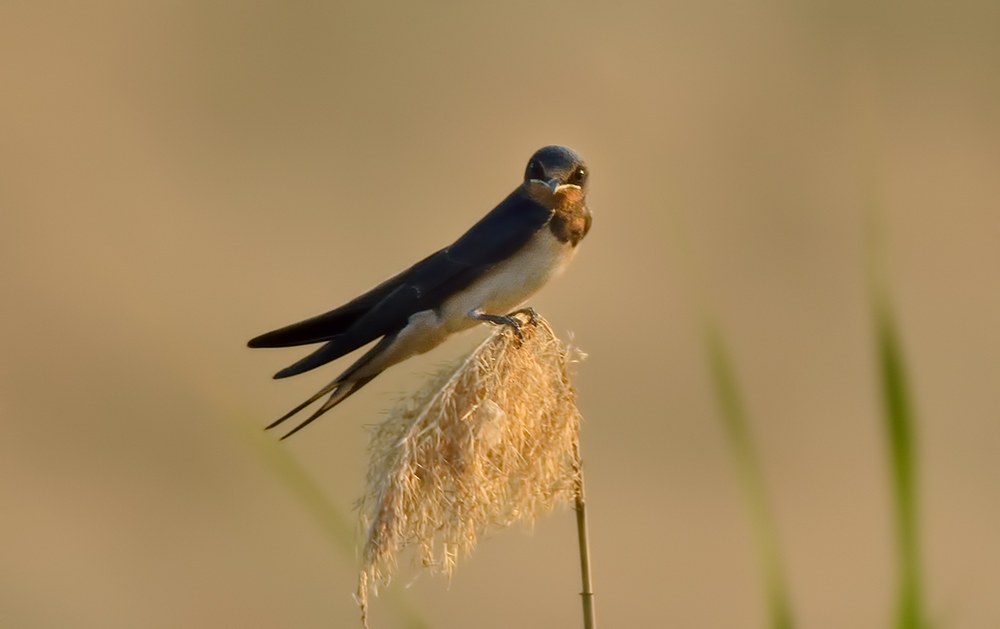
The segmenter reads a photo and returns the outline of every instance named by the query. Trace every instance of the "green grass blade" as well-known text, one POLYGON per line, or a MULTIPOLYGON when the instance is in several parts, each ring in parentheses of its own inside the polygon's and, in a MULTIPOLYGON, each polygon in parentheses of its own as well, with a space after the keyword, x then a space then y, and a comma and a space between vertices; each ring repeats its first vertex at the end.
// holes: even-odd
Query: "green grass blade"
POLYGON ((319 485, 292 456, 288 449, 265 433, 256 422, 240 422, 244 435, 268 470, 291 491, 312 516, 336 548, 346 556, 353 558, 356 545, 355 524, 345 511, 337 507, 327 496, 319 485))
POLYGON ((877 172, 875 168, 868 184, 870 197, 867 215, 867 270, 871 300, 880 395, 882 399, 883 422, 886 438, 889 478, 894 510, 897 553, 897 596, 894 628, 899 629, 926 629, 931 626, 926 617, 923 607, 921 564, 919 552, 919 518, 917 505, 918 485, 917 473, 918 465, 916 423, 906 365, 896 319, 892 308, 885 270, 884 234, 877 172))
MULTIPOLYGON (((260 422, 240 419, 234 422, 271 473, 283 483, 298 499, 325 533, 335 548, 351 561, 356 561, 357 539, 354 520, 346 510, 340 508, 329 499, 321 487, 292 456, 287 448, 262 430, 260 422)), ((430 625, 423 619, 406 596, 395 589, 386 589, 386 599, 398 617, 403 620, 409 629, 429 629, 430 625)))
POLYGON ((781 560, 776 526, 767 501, 762 470, 754 448, 749 423, 728 349, 720 328, 709 312, 708 299, 703 290, 704 283, 679 213, 668 210, 667 215, 674 227, 669 233, 675 237, 674 250, 679 253, 680 267, 688 270, 693 296, 704 321, 703 340, 709 364, 711 378, 723 425, 737 469, 742 490, 747 503, 756 544, 762 581, 765 589, 765 601, 771 629, 794 629, 795 625, 791 604, 791 598, 781 560))
POLYGON ((705 340, 716 396, 720 407, 721 415, 735 461, 752 520, 765 587, 771 629, 793 629, 794 625, 790 602, 790 596, 782 566, 775 524, 767 502, 762 470, 754 449, 748 420, 728 351, 720 329, 715 322, 708 320, 705 330, 705 340))
POLYGON ((921 575, 919 555, 916 470, 917 466, 915 423, 905 366, 898 334, 891 310, 884 295, 875 294, 875 325, 885 429, 895 510, 899 581, 896 620, 896 629, 923 629, 927 627, 922 608, 921 575))

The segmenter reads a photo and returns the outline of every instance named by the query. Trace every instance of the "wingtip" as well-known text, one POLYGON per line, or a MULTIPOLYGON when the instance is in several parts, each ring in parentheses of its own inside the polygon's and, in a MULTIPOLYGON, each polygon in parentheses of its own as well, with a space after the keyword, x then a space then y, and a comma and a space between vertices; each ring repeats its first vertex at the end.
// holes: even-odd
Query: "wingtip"
POLYGON ((276 340, 275 332, 279 332, 280 330, 259 335, 251 339, 247 342, 247 346, 251 348, 277 348, 290 346, 289 344, 281 341, 280 337, 276 340))
POLYGON ((278 438, 278 441, 283 441, 287 439, 304 427, 304 424, 298 426, 289 432, 282 436, 278 438))
POLYGON ((275 348, 284 347, 288 345, 279 342, 275 342, 273 332, 269 332, 257 336, 251 339, 247 342, 247 346, 251 348, 275 348))
POLYGON ((304 428, 322 415, 333 406, 324 405, 304 421, 287 433, 279 438, 281 442, 304 428))
POLYGON ((285 415, 274 421, 270 425, 265 426, 263 430, 266 431, 273 429, 287 419, 290 415, 285 415))

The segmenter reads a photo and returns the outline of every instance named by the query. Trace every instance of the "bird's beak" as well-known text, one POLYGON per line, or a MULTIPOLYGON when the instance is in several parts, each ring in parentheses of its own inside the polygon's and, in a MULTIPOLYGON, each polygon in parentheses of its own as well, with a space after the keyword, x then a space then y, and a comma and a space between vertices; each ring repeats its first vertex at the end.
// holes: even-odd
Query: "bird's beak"
POLYGON ((543 182, 543 185, 550 190, 552 194, 555 194, 560 184, 558 179, 553 178, 543 182))

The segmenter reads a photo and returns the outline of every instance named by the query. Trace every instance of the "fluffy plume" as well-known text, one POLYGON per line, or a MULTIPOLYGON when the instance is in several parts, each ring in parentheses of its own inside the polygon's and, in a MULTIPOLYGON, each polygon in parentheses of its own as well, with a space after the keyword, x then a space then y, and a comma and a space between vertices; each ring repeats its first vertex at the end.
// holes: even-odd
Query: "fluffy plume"
POLYGON ((459 553, 468 554, 475 545, 478 535, 510 525, 517 520, 530 521, 559 502, 574 500, 580 480, 578 437, 580 418, 567 367, 582 355, 562 345, 547 322, 539 317, 523 325, 523 343, 503 325, 469 355, 442 370, 415 394, 397 404, 382 422, 371 429, 367 492, 360 502, 363 523, 367 529, 358 594, 365 623, 369 591, 390 580, 400 549, 415 544, 422 564, 451 575, 459 553))

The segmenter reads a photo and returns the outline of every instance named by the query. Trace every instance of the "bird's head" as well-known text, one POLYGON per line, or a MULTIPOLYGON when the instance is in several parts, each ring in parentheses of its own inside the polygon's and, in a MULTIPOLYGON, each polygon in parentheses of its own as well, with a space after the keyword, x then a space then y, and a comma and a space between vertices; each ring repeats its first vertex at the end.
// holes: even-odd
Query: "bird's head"
POLYGON ((573 150, 563 146, 551 145, 539 149, 528 162, 524 179, 524 185, 529 195, 544 206, 555 209, 582 202, 588 188, 589 172, 581 157, 573 150))

